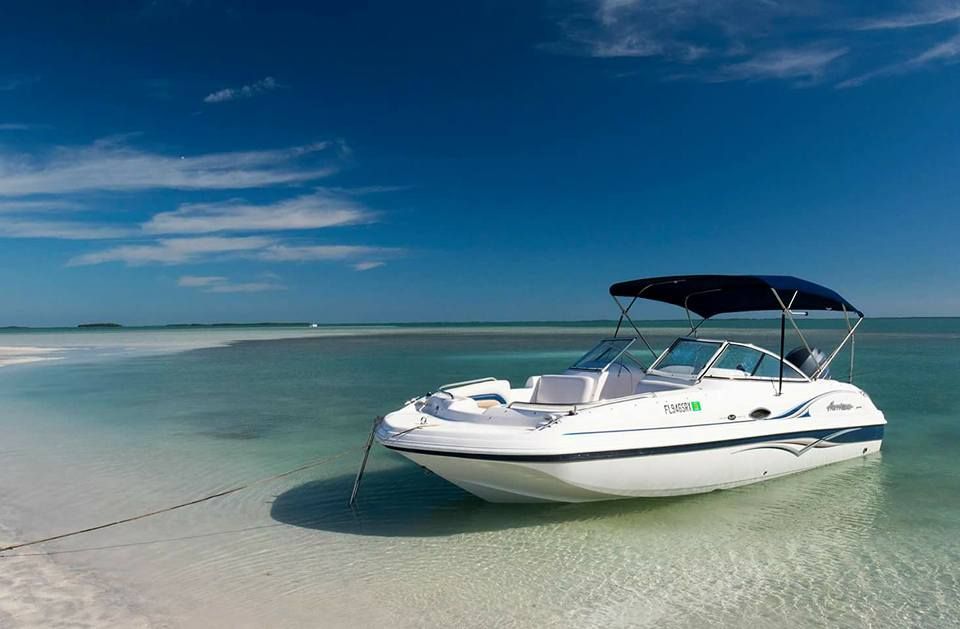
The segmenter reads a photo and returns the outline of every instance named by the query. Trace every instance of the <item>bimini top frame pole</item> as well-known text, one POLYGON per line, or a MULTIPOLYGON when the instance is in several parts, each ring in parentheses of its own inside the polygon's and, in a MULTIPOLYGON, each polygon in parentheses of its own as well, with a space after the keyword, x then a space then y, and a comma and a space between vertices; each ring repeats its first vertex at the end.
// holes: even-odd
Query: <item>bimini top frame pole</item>
POLYGON ((621 313, 617 326, 614 337, 616 337, 620 330, 623 319, 626 318, 635 331, 638 337, 643 343, 653 357, 654 361, 658 358, 658 354, 653 349, 647 341, 639 329, 629 316, 629 311, 630 309, 636 301, 638 297, 635 297, 625 309, 615 295, 612 298, 617 305, 621 313))
MULTIPOLYGON (((854 335, 857 329, 862 322, 864 318, 862 314, 860 314, 859 319, 852 325, 847 334, 841 342, 824 362, 820 366, 814 374, 813 373, 812 379, 816 379, 828 368, 830 364, 846 344, 854 335)), ((851 380, 852 378, 852 357, 851 359, 851 380)))

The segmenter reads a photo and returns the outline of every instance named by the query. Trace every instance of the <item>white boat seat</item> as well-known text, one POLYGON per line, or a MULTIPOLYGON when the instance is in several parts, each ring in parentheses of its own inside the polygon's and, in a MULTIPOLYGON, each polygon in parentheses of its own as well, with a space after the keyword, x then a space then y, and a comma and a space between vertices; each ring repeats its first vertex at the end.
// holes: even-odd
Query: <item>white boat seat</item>
POLYGON ((592 401, 594 390, 594 379, 583 375, 542 375, 536 383, 531 399, 531 403, 550 404, 577 404, 592 401))
MULTIPOLYGON (((601 379, 602 385, 601 392, 597 399, 602 400, 607 400, 632 395, 638 379, 643 377, 643 373, 634 374, 632 370, 625 366, 613 366, 604 373, 606 379, 601 379)), ((598 387, 601 386, 598 382, 598 387)))

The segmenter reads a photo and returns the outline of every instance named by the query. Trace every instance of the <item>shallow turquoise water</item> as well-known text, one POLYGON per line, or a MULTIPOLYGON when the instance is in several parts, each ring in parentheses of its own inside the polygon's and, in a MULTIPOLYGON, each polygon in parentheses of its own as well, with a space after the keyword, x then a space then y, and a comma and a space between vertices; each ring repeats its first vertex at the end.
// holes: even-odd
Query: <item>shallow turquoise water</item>
MULTIPOLYGON (((856 345, 858 383, 888 416, 883 454, 755 486, 693 497, 583 505, 507 506, 485 504, 383 450, 375 451, 356 513, 344 507, 359 452, 299 476, 153 523, 60 542, 49 548, 58 552, 129 543, 125 548, 68 553, 71 561, 123 581, 161 602, 192 588, 198 601, 217 597, 263 623, 282 616, 290 609, 335 613, 331 625, 375 619, 386 608, 395 624, 701 626, 706 623, 777 625, 950 626, 960 617, 960 417, 955 391, 960 369, 960 320, 867 321, 856 345), (196 533, 209 537, 148 544, 196 533), (251 558, 250 547, 271 550, 251 558)), ((193 497, 361 445, 373 417, 445 382, 496 374, 521 384, 528 375, 561 370, 610 329, 601 325, 551 329, 467 326, 439 329, 366 330, 350 336, 248 342, 178 353, 6 368, 0 372, 1 428, 16 436, 0 447, 10 481, 34 490, 5 492, 34 534, 43 534, 193 497)), ((701 335, 733 336, 775 345, 775 322, 721 322, 701 335)), ((159 606, 178 623, 191 624, 190 595, 159 606)), ((680 328, 662 326, 649 338, 656 347, 664 346, 680 328)), ((839 338, 837 328, 813 332, 816 342, 839 338)), ((847 356, 840 356, 833 373, 846 377, 847 356)))

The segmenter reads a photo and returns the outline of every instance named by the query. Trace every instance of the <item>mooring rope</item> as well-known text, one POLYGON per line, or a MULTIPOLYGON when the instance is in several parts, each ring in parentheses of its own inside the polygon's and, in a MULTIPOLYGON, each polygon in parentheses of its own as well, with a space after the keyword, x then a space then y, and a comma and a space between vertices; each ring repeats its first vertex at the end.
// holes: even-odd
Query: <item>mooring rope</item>
POLYGON ((285 472, 262 478, 199 498, 178 504, 133 516, 86 528, 26 542, 0 547, 0 558, 4 557, 2 553, 17 549, 66 538, 108 528, 119 525, 147 518, 229 495, 260 484, 280 479, 294 474, 336 460, 356 450, 348 449, 338 453, 310 461, 285 472))

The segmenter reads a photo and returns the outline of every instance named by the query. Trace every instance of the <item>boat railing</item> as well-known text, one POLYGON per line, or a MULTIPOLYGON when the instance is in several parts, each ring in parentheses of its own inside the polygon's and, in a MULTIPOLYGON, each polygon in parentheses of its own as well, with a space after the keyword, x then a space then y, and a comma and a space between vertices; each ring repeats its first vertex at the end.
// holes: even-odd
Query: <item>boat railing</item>
POLYGON ((438 388, 438 392, 445 392, 449 389, 458 387, 487 382, 496 381, 498 378, 490 377, 482 378, 445 384, 438 388))
POLYGON ((653 397, 657 397, 657 391, 646 391, 648 392, 637 393, 622 397, 574 403, 544 403, 517 401, 507 404, 507 408, 519 410, 537 411, 554 410, 568 410, 575 414, 580 411, 615 404, 653 397))

